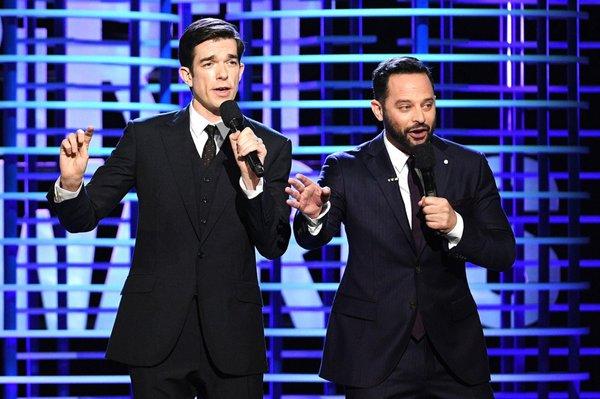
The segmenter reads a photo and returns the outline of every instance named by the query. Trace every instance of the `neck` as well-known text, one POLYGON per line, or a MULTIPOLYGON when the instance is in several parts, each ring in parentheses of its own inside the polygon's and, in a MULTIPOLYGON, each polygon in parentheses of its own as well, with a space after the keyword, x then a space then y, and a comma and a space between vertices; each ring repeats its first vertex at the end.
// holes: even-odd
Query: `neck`
POLYGON ((221 120, 221 116, 217 113, 211 111, 203 106, 202 105, 195 97, 192 102, 192 105, 195 111, 205 118, 210 122, 214 124, 221 120))

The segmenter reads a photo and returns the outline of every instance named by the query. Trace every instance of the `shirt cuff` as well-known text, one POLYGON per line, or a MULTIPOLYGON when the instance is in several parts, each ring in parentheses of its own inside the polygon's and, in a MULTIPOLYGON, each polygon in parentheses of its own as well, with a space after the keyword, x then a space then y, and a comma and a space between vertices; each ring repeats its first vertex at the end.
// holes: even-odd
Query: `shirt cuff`
POLYGON ((83 185, 83 180, 79 187, 75 192, 64 189, 60 187, 60 176, 56 181, 54 187, 54 202, 57 203, 76 198, 79 194, 83 185))
POLYGON ((262 193, 263 192, 264 182, 263 178, 261 177, 255 189, 254 190, 250 190, 246 188, 245 184, 241 176, 239 182, 241 188, 248 199, 252 199, 256 197, 262 193))
POLYGON ((454 212, 456 213, 457 220, 456 224, 452 230, 445 235, 448 241, 448 249, 452 249, 453 247, 457 246, 461 239, 463 234, 464 228, 464 222, 462 216, 458 212, 454 212))
POLYGON ((323 209, 318 217, 314 219, 307 216, 303 214, 303 216, 307 219, 308 223, 307 227, 310 234, 314 236, 318 235, 321 229, 323 224, 321 220, 328 212, 331 206, 331 204, 328 200, 325 204, 323 209))

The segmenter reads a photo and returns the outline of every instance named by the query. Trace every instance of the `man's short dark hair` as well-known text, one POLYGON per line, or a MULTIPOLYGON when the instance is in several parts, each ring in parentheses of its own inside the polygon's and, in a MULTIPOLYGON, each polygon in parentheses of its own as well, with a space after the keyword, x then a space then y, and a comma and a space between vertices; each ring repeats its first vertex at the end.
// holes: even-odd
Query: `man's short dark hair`
POLYGON ((240 61, 246 46, 241 39, 239 33, 233 24, 217 18, 204 18, 196 21, 189 25, 184 32, 179 41, 179 47, 178 54, 180 65, 188 68, 192 71, 192 66, 195 47, 199 44, 209 40, 222 39, 235 39, 237 46, 237 56, 240 61))
POLYGON ((388 94, 388 85, 389 77, 393 74, 417 74, 421 73, 426 74, 430 81, 433 89, 434 87, 434 82, 430 69, 418 59, 413 57, 395 57, 382 62, 377 66, 372 75, 373 92, 374 98, 380 102, 384 102, 388 94))

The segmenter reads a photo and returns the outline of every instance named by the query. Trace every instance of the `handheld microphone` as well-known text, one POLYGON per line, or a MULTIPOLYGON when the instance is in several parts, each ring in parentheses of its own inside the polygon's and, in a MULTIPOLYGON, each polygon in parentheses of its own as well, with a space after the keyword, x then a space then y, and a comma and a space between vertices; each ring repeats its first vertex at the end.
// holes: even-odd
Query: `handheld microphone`
MULTIPOLYGON (((243 116, 239 107, 235 101, 231 100, 227 100, 220 105, 220 114, 225 125, 232 130, 239 131, 243 130, 243 116)), ((253 151, 245 156, 246 161, 256 176, 261 177, 264 175, 264 167, 258 156, 257 151, 253 151)))
POLYGON ((414 167, 417 171, 421 185, 426 196, 432 196, 436 197, 437 193, 434 174, 435 158, 433 147, 430 142, 426 142, 426 143, 414 146, 412 152, 415 162, 414 167))

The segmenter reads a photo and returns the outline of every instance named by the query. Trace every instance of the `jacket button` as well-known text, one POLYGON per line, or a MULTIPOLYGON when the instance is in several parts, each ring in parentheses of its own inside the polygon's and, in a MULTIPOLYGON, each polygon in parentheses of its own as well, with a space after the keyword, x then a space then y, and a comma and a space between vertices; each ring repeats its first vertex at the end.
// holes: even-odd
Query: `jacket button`
POLYGON ((207 222, 207 220, 206 219, 202 219, 200 220, 201 224, 206 224, 207 222))
POLYGON ((412 301, 409 304, 411 309, 413 309, 413 310, 417 308, 417 306, 416 302, 412 301))
POLYGON ((207 198, 203 198, 202 197, 201 202, 204 204, 208 203, 208 199, 207 198))
POLYGON ((204 253, 202 251, 198 251, 197 253, 197 257, 199 258, 203 258, 204 257, 204 253))
POLYGON ((212 180, 208 177, 205 177, 203 180, 204 182, 208 183, 212 180))
POLYGON ((420 264, 417 264, 415 268, 416 273, 419 274, 421 273, 421 268, 420 264))

